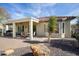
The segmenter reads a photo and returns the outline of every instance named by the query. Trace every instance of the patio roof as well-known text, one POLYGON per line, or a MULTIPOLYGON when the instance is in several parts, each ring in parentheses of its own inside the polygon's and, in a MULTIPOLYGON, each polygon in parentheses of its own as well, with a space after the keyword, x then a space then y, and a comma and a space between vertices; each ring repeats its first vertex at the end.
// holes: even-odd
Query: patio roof
POLYGON ((24 17, 26 18, 16 19, 7 19, 9 20, 5 23, 8 24, 15 22, 15 23, 22 22, 28 22, 32 19, 34 22, 38 22, 39 20, 37 18, 29 17, 24 17))
MULTIPOLYGON (((38 18, 30 17, 24 17, 26 18, 16 19, 7 19, 9 20, 5 23, 8 24, 15 22, 17 23, 20 22, 29 22, 32 18, 34 22, 36 22, 40 21, 41 22, 50 20, 49 19, 49 17, 42 17, 38 18)), ((54 16, 58 18, 57 20, 59 21, 66 20, 71 20, 76 18, 76 16, 54 16)))
MULTIPOLYGON (((67 20, 71 20, 76 18, 78 16, 54 16, 58 18, 57 19, 58 21, 67 20)), ((48 21, 51 16, 47 17, 42 17, 38 18, 40 22, 41 21, 48 21)))

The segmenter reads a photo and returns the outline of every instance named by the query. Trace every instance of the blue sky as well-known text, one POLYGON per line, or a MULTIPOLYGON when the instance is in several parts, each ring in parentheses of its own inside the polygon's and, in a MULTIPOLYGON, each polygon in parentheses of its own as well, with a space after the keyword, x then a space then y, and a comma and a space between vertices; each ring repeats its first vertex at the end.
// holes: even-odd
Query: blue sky
POLYGON ((4 4, 6 3, 0 3, 0 7, 2 7, 6 9, 8 13, 10 13, 12 19, 20 18, 27 17, 32 17, 30 16, 35 17, 39 17, 52 16, 78 16, 79 14, 79 4, 75 3, 74 4, 72 3, 56 3, 58 4, 54 3, 48 3, 50 4, 46 3, 38 3, 40 4, 36 3, 37 4, 31 3, 15 3, 17 4, 9 3, 4 4))

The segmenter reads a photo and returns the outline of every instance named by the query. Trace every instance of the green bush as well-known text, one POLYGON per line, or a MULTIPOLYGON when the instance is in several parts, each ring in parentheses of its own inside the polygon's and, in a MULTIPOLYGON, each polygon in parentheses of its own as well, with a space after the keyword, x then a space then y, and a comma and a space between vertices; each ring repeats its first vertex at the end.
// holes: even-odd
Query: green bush
POLYGON ((79 33, 76 33, 75 36, 77 41, 79 42, 79 33))

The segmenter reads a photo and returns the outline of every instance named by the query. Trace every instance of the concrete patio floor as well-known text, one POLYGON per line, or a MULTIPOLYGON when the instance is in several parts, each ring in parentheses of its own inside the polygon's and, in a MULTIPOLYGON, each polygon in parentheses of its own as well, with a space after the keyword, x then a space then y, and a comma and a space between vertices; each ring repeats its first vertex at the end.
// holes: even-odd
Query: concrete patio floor
POLYGON ((11 38, 6 38, 0 37, 0 50, 2 50, 10 48, 17 49, 15 48, 27 47, 31 45, 28 43, 23 43, 23 40, 19 40, 11 38))

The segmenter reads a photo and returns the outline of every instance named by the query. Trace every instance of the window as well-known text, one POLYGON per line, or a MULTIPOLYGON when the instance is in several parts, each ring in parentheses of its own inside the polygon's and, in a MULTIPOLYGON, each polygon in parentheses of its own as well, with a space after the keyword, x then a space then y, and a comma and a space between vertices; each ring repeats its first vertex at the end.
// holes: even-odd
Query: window
POLYGON ((64 32, 64 22, 63 24, 63 34, 64 32))
POLYGON ((22 26, 22 32, 24 32, 24 26, 22 26))
POLYGON ((18 31, 20 34, 22 30, 21 26, 18 26, 18 31))
POLYGON ((18 33, 19 31, 19 25, 18 27, 18 33))
POLYGON ((44 32, 46 32, 46 25, 44 23, 44 32))
POLYGON ((18 27, 18 31, 20 34, 21 29, 19 25, 18 27))

